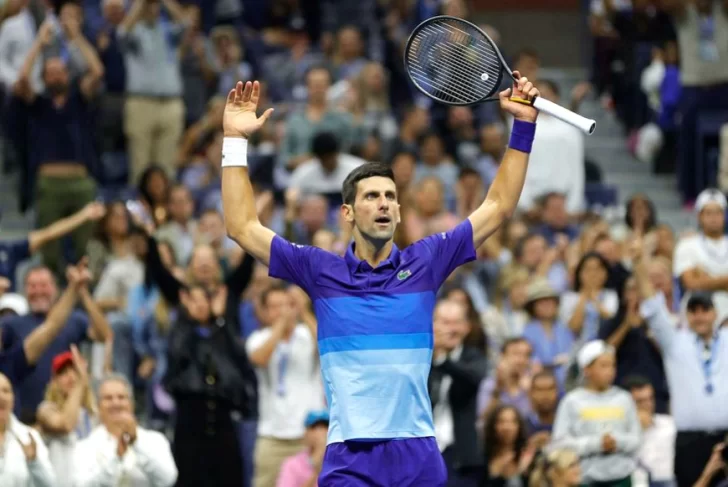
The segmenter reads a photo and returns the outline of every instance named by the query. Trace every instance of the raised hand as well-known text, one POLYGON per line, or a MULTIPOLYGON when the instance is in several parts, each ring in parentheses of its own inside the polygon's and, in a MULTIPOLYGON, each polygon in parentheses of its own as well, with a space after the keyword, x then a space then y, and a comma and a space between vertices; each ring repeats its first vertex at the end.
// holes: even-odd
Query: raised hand
POLYGON ((223 117, 223 131, 225 137, 230 137, 247 138, 262 127, 273 112, 272 108, 268 109, 259 118, 256 114, 258 102, 260 97, 260 86, 259 81, 243 83, 239 81, 236 85, 234 89, 230 91, 228 95, 223 117))
POLYGON ((104 217, 106 213, 106 207, 103 203, 97 202, 91 202, 84 207, 82 211, 87 220, 92 221, 97 221, 104 217))
POLYGON ((0 276, 0 296, 6 292, 11 288, 11 283, 7 278, 0 276))
POLYGON ((28 462, 31 462, 35 460, 37 455, 37 446, 34 438, 32 434, 29 434, 29 441, 26 445, 19 437, 15 437, 20 445, 23 452, 28 462))
POLYGON ((70 349, 72 356, 73 364, 81 380, 84 384, 88 382, 88 363, 81 354, 78 349, 76 345, 71 345, 70 349))
POLYGON ((532 101, 541 94, 526 77, 521 77, 519 71, 513 71, 514 77, 518 80, 513 82, 513 87, 502 91, 499 95, 501 108, 512 115, 516 119, 531 122, 535 122, 538 115, 538 110, 532 106, 532 101))

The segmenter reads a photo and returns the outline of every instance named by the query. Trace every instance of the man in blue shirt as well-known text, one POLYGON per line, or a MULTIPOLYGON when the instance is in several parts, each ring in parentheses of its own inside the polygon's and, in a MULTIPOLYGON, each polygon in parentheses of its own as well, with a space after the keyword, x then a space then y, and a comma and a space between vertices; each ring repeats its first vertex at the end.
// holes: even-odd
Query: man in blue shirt
POLYGON ((456 267, 476 258, 476 250, 514 211, 523 186, 538 112, 526 100, 532 100, 539 93, 526 78, 521 78, 513 87, 500 93, 500 106, 515 118, 511 142, 483 204, 455 229, 427 237, 400 251, 393 243, 393 236, 400 217, 395 181, 390 167, 374 163, 364 164, 350 173, 343 184, 342 218, 351 229, 354 241, 343 258, 317 248, 289 243, 261 224, 256 213, 254 194, 247 171, 247 137, 260 128, 273 111, 269 109, 259 118, 255 115, 260 89, 258 82, 238 83, 229 95, 224 117, 222 189, 226 225, 229 235, 252 255, 269 266, 269 275, 298 284, 311 296, 318 321, 318 343, 325 389, 331 417, 327 449, 319 481, 319 486, 443 486, 447 483, 445 466, 435 440, 432 411, 427 385, 433 350, 432 312, 440 285, 456 267), (520 104, 509 96, 521 98, 520 104))

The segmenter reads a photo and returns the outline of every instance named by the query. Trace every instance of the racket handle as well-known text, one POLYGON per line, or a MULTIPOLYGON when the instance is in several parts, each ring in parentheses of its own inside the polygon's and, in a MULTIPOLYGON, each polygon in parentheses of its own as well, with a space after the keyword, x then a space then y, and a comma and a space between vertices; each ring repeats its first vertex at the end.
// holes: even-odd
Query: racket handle
POLYGON ((548 114, 583 131, 585 134, 590 135, 594 133, 596 127, 596 123, 594 120, 588 119, 574 112, 541 97, 537 97, 533 102, 533 106, 539 110, 548 114))

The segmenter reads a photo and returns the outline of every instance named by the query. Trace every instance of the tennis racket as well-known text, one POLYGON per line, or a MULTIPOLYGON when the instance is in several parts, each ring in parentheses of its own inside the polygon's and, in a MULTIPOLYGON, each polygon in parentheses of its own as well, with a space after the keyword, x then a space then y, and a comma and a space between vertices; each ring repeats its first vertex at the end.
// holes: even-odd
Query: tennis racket
MULTIPOLYGON (((511 70, 495 43, 482 29, 467 21, 452 16, 437 16, 424 21, 416 27, 408 39, 405 49, 404 63, 410 79, 423 94, 436 101, 447 105, 464 106, 490 101, 498 101, 497 95, 505 72, 509 76, 515 80, 511 70)), ((532 103, 534 107, 580 129, 587 134, 593 134, 597 123, 541 97, 537 97, 531 102, 518 98, 511 98, 511 100, 526 103, 532 103)))

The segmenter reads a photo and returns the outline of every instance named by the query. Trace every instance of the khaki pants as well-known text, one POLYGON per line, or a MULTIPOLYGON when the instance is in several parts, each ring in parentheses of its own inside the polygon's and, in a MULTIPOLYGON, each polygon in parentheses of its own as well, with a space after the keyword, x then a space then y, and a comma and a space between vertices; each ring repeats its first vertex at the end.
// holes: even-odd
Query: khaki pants
POLYGON ((181 98, 159 98, 128 95, 125 103, 124 114, 124 128, 130 160, 130 184, 134 185, 138 184, 139 177, 150 164, 154 163, 163 166, 170 176, 175 175, 178 146, 183 133, 185 108, 181 98))
MULTIPOLYGON (((89 176, 71 177, 61 177, 39 176, 36 185, 36 197, 35 204, 38 228, 44 228, 61 219, 72 215, 94 200, 97 189, 95 181, 89 176)), ((45 244, 41 250, 44 265, 48 266, 56 276, 63 276, 62 249, 62 238, 45 244)), ((93 231, 92 223, 87 223, 76 229, 71 235, 75 259, 79 259, 86 254, 86 247, 93 231)))
POLYGON ((258 437, 256 441, 254 456, 254 472, 253 487, 276 487, 277 478, 281 467, 284 461, 289 457, 299 453, 304 448, 302 440, 284 440, 267 437, 258 437))

